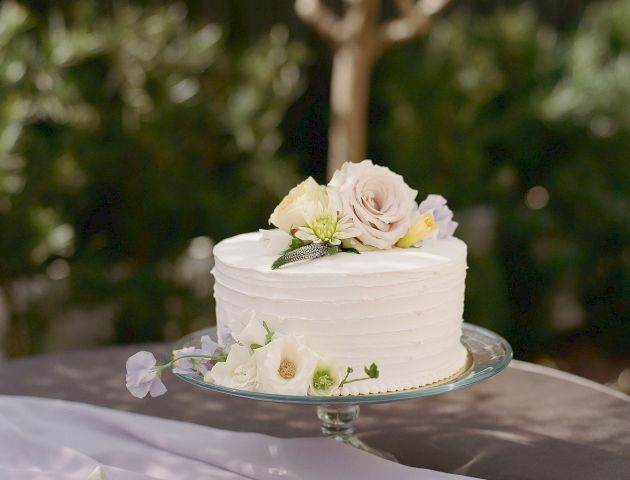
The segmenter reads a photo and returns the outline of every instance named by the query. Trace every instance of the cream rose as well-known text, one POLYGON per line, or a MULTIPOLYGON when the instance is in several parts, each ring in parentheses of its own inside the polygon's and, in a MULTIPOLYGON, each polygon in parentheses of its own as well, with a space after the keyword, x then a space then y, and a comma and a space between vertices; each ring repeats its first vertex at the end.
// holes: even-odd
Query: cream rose
POLYGON ((275 209, 269 219, 269 223, 274 225, 285 232, 290 234, 300 227, 305 225, 305 220, 304 205, 307 203, 320 203, 326 206, 328 202, 326 187, 319 185, 312 177, 308 177, 289 192, 275 209))
POLYGON ((369 159, 358 163, 345 163, 341 169, 336 172, 328 185, 329 200, 343 216, 349 217, 360 233, 356 238, 365 246, 381 249, 389 249, 409 231, 413 216, 417 191, 410 188, 401 176, 382 166, 374 165, 369 159))

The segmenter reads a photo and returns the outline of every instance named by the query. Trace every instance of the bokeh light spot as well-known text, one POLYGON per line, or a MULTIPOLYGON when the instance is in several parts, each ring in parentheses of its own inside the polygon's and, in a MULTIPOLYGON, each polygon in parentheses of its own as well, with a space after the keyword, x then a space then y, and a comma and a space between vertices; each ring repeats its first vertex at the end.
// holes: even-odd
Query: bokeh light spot
POLYGON ((55 259, 46 269, 46 273, 49 278, 53 280, 61 280, 68 277, 70 273, 70 267, 67 261, 62 259, 55 259))
POLYGON ((190 244, 188 250, 189 255, 193 258, 198 259, 205 259, 210 257, 212 250, 212 242, 209 237, 205 236, 201 236, 193 239, 190 244))
POLYGON ((544 208, 548 204, 549 200, 549 194, 546 188, 542 186, 538 185, 531 188, 527 191, 525 198, 525 202, 528 208, 534 210, 538 210, 544 208))

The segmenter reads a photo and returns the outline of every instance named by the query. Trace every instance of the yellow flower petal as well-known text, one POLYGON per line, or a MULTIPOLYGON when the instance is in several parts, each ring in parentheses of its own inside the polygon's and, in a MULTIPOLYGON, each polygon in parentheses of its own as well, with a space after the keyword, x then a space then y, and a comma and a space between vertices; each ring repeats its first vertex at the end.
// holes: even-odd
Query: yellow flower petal
POLYGON ((409 248, 438 229, 438 226, 433 217, 432 212, 427 212, 421 216, 421 217, 396 244, 397 247, 404 248, 409 248))

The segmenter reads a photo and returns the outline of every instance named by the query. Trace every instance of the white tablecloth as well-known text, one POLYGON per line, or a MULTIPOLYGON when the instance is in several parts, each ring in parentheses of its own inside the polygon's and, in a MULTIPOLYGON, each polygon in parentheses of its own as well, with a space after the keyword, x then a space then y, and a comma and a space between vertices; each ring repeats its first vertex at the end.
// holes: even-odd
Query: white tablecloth
MULTIPOLYGON (((156 479, 181 480, 213 479, 238 480, 247 479, 264 480, 281 478, 290 480, 323 479, 461 480, 472 478, 404 466, 384 460, 333 440, 321 438, 282 439, 260 434, 227 431, 71 402, 19 396, 0 396, 0 479, 5 480, 142 480, 156 479)), ((173 408, 178 408, 174 399, 173 408)))

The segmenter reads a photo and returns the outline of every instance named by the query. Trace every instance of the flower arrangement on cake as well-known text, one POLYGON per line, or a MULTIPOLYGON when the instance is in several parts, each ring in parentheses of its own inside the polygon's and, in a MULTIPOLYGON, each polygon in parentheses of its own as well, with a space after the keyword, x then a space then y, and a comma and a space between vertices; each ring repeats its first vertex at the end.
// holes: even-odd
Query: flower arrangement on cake
POLYGON ((166 388, 161 380, 162 371, 171 367, 174 373, 188 375, 195 374, 203 377, 204 382, 235 389, 287 395, 330 395, 334 389, 352 383, 380 376, 376 364, 364 368, 365 377, 351 378, 354 369, 347 367, 343 378, 336 363, 321 357, 308 348, 302 336, 274 334, 265 321, 260 321, 252 311, 246 311, 241 319, 240 329, 231 332, 222 339, 224 345, 220 345, 207 336, 201 337, 201 348, 188 347, 172 352, 172 361, 158 366, 154 354, 144 351, 138 352, 129 358, 126 365, 126 387, 132 395, 142 398, 149 394, 154 397, 166 393, 166 388))
POLYGON ((263 240, 268 243, 270 251, 282 250, 280 257, 274 262, 271 268, 275 269, 292 262, 312 259, 344 252, 358 253, 368 250, 386 250, 394 247, 407 248, 420 245, 421 241, 430 236, 446 238, 452 235, 457 226, 445 199, 438 195, 430 195, 420 204, 416 204, 417 191, 410 188, 401 176, 393 172, 389 168, 373 164, 369 159, 358 163, 347 163, 336 172, 327 186, 319 185, 311 176, 294 187, 275 209, 268 221, 280 230, 261 230, 263 240))
MULTIPOLYGON (((272 271, 296 262, 312 260, 341 253, 358 254, 362 252, 421 247, 424 239, 446 239, 451 237, 457 225, 445 199, 438 195, 429 195, 421 203, 416 203, 417 191, 410 188, 401 176, 384 167, 373 164, 369 159, 357 164, 348 163, 336 172, 327 186, 320 185, 310 177, 292 189, 274 210, 268 221, 278 229, 259 231, 266 253, 278 256, 271 266, 272 271)), ((380 374, 378 364, 368 361, 360 375, 355 375, 355 366, 344 365, 335 358, 329 358, 310 345, 305 336, 286 329, 279 333, 272 328, 277 319, 269 318, 253 309, 243 309, 231 324, 220 326, 218 343, 207 336, 203 337, 199 348, 193 346, 172 352, 172 361, 158 366, 153 354, 144 351, 136 353, 127 362, 126 388, 136 397, 157 396, 167 392, 160 375, 167 368, 178 374, 197 376, 207 382, 227 388, 285 395, 338 395, 348 391, 348 384, 378 379, 380 374)), ((449 353, 448 373, 460 368, 464 353, 461 346, 449 353)), ((437 366, 443 378, 447 371, 443 366, 437 366)), ((461 327, 461 311, 456 316, 461 327)), ((401 387, 417 386, 418 382, 401 387)))

